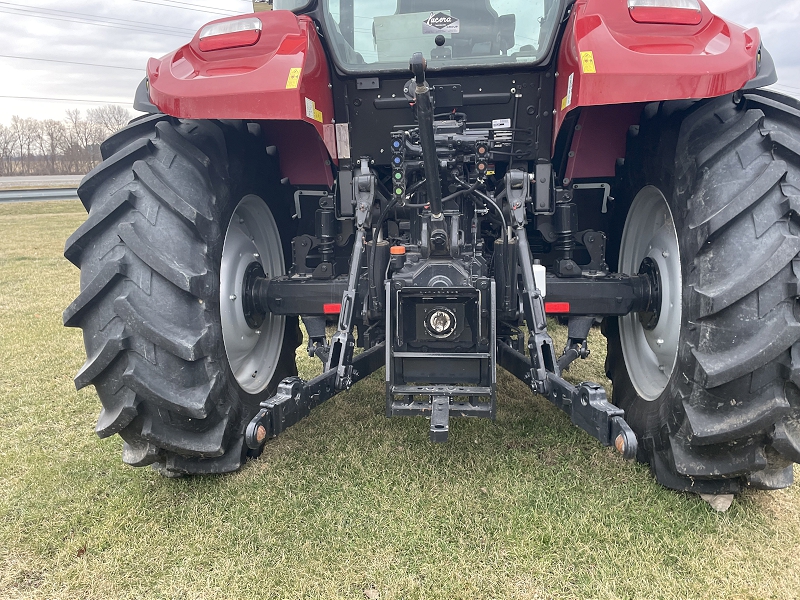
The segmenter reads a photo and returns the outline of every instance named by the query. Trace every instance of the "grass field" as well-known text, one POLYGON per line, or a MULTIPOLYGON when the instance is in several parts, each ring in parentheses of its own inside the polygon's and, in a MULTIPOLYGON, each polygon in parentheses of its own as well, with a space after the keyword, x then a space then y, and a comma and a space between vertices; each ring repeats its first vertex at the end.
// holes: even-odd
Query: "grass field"
MULTIPOLYGON (((82 599, 451 598, 800 598, 800 484, 779 492, 746 492, 724 514, 716 513, 697 497, 659 488, 644 466, 628 463, 569 424, 567 417, 501 371, 497 422, 454 420, 448 445, 430 445, 423 419, 384 419, 380 373, 327 403, 267 447, 262 457, 231 476, 171 480, 122 465, 120 438, 97 440, 92 428, 100 405, 92 388, 76 393, 71 379, 85 359, 80 332, 61 326, 61 312, 78 292, 78 271, 61 256, 64 240, 85 218, 81 205, 76 201, 0 205, 0 598, 82 599)), ((595 332, 592 358, 574 369, 573 377, 601 379, 605 345, 595 332)))

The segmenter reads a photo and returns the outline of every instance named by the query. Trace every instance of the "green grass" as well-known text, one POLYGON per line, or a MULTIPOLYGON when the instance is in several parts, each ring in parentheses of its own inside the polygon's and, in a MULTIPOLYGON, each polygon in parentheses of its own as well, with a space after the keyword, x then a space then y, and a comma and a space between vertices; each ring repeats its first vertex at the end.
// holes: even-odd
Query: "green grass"
MULTIPOLYGON (((78 292, 78 271, 61 256, 64 240, 86 217, 78 201, 0 205, 0 598, 163 598, 168 599, 365 598, 365 590, 376 589, 382 598, 799 598, 800 590, 800 485, 778 492, 746 492, 725 514, 716 513, 696 496, 671 492, 657 485, 644 466, 628 463, 569 424, 567 417, 501 370, 498 421, 455 420, 447 445, 429 445, 424 419, 384 419, 381 373, 316 409, 309 418, 268 444, 262 457, 234 475, 173 480, 121 464, 119 437, 99 441, 92 431, 100 405, 92 389, 76 392, 71 379, 85 359, 80 331, 61 327, 61 312, 78 292)), ((604 346, 599 333, 593 333, 592 358, 574 367, 573 377, 601 380, 604 346)), ((307 373, 314 367, 305 358, 301 368, 307 373)))

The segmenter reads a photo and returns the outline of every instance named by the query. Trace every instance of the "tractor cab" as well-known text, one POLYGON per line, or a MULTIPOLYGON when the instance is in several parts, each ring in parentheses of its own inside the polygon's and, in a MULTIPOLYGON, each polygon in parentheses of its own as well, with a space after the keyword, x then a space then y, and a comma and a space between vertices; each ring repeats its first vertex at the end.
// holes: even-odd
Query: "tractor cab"
POLYGON ((338 66, 346 72, 383 72, 393 70, 406 70, 409 57, 415 52, 422 52, 431 70, 504 64, 533 64, 541 60, 546 51, 555 28, 558 10, 552 10, 560 3, 547 0, 532 2, 520 0, 470 0, 466 1, 444 0, 402 0, 378 3, 365 0, 326 0, 321 7, 325 28, 331 40, 331 48, 338 66))

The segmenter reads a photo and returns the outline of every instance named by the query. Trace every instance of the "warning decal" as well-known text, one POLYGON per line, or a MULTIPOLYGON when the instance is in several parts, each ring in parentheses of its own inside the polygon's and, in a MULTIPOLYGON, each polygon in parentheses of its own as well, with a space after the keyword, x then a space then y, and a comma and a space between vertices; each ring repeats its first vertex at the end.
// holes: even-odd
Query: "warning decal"
POLYGON ((335 125, 336 137, 336 141, 338 154, 338 158, 343 159, 351 159, 350 150, 349 129, 347 123, 338 123, 335 125))
POLYGON ((460 33, 460 20, 443 12, 435 13, 431 12, 429 17, 423 22, 422 33, 427 34, 452 33, 460 33))
POLYGON ((286 89, 296 89, 299 84, 299 79, 303 68, 291 68, 287 80, 286 85, 286 89))
POLYGON ((572 100, 573 85, 574 77, 574 72, 569 75, 568 81, 567 94, 562 100, 561 106, 561 110, 565 109, 571 104, 572 100))
POLYGON ((595 64, 592 51, 580 51, 581 58, 582 70, 584 74, 596 73, 595 64))
POLYGON ((308 118, 319 122, 323 122, 323 115, 320 110, 316 109, 315 102, 309 98, 305 98, 306 116, 308 118))
POLYGON ((334 124, 323 124, 323 140, 326 147, 331 157, 337 157, 336 142, 336 137, 335 128, 334 124))

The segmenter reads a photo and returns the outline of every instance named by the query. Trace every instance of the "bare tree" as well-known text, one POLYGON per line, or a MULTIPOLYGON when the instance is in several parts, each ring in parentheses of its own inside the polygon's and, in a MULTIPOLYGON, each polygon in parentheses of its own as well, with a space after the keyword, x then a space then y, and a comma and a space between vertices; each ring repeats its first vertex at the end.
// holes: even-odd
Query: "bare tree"
POLYGON ((29 118, 23 119, 13 115, 10 128, 15 146, 15 153, 19 160, 19 169, 22 174, 29 174, 32 172, 31 165, 36 138, 39 127, 39 122, 35 119, 29 118))
POLYGON ((0 175, 73 174, 84 174, 101 161, 100 146, 103 140, 125 127, 131 118, 130 112, 119 105, 106 105, 88 110, 85 116, 77 109, 67 109, 65 119, 61 121, 51 119, 43 120, 13 116, 9 127, 0 124, 0 175))
POLYGON ((51 119, 48 119, 42 122, 40 141, 40 153, 46 160, 48 174, 59 174, 63 167, 60 163, 59 156, 63 154, 66 149, 67 143, 67 128, 63 122, 51 119))
POLYGON ((84 118, 78 108, 67 110, 68 145, 67 158, 71 172, 77 173, 88 172, 100 159, 99 146, 104 138, 102 128, 96 123, 84 118))
POLYGON ((14 137, 10 129, 0 123, 0 175, 12 175, 12 158, 14 146, 14 137))
POLYGON ((104 138, 113 134, 125 127, 131 119, 131 115, 129 111, 121 106, 109 104, 96 108, 87 110, 87 119, 102 128, 104 138))

